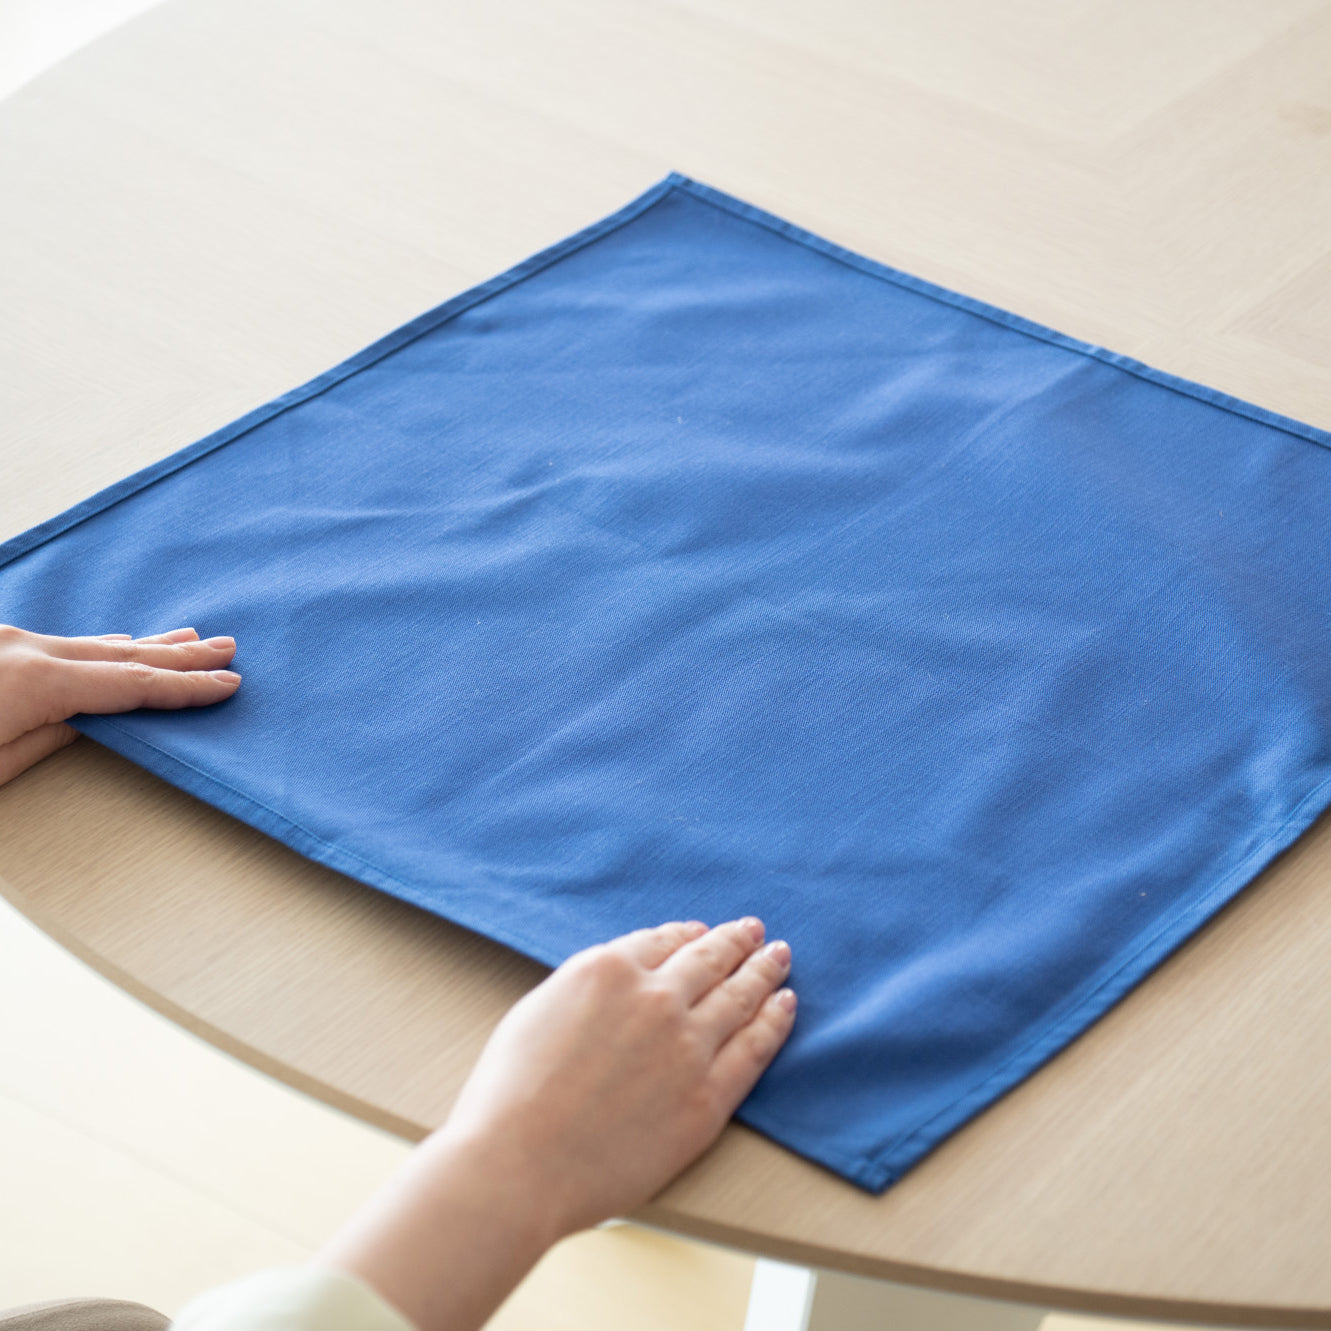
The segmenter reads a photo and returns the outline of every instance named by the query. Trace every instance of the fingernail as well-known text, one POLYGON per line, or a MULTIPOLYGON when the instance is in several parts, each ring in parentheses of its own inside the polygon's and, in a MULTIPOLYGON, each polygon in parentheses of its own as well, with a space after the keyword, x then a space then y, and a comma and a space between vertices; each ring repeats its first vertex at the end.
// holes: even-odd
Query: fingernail
POLYGON ((741 927, 748 933, 755 942, 761 943, 765 936, 765 929, 762 921, 755 917, 745 917, 739 922, 741 927))
POLYGON ((174 642, 197 638, 197 632, 191 627, 175 629, 160 636, 169 642, 174 642))
POLYGON ((775 1000, 782 1009, 790 1013, 795 1012, 797 1005, 797 998, 795 992, 789 988, 784 988, 775 994, 775 1000))
POLYGON ((230 650, 235 648, 235 642, 234 638, 227 636, 211 637, 204 641, 204 645, 208 646, 212 648, 230 650))
POLYGON ((764 954, 784 966, 789 964, 791 957, 791 950, 787 942, 783 940, 778 940, 769 944, 763 949, 764 954))
POLYGON ((684 928, 686 932, 695 937, 700 936, 708 931, 708 927, 703 921, 693 920, 685 923, 684 928))
POLYGON ((236 672, 229 670, 215 670, 210 673, 212 678, 221 682, 228 684, 238 684, 241 680, 241 675, 236 672))

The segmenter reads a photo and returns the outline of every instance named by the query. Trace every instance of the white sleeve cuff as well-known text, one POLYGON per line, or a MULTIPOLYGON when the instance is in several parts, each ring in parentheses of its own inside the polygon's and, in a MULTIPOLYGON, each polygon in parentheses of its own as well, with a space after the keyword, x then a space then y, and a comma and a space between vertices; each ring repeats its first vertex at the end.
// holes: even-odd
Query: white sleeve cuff
POLYGON ((309 1264, 303 1266, 263 1271, 206 1292, 190 1301, 173 1320, 171 1331, 417 1331, 413 1324, 363 1281, 340 1269, 309 1264))

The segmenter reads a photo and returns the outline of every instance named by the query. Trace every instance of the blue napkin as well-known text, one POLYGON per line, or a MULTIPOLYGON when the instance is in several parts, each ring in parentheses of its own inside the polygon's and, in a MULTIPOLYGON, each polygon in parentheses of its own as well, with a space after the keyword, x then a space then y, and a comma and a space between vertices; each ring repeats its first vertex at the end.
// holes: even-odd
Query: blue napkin
POLYGON ((613 215, 415 320, 326 374, 0 548, 0 618, 45 632, 158 631, 183 623, 238 637, 242 690, 217 708, 78 720, 95 740, 320 862, 551 963, 608 936, 663 919, 758 914, 794 947, 800 1014, 794 1035, 739 1117, 868 1189, 880 1189, 1088 1027, 1293 841, 1331 800, 1331 436, 869 261, 704 185, 674 174, 613 215))

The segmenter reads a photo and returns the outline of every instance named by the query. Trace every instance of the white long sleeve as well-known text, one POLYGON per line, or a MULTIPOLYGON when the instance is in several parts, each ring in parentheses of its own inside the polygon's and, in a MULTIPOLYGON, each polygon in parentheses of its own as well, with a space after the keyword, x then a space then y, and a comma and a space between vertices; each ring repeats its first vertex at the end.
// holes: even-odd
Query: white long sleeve
POLYGON ((365 1283, 340 1269, 310 1265, 263 1271, 208 1291, 191 1300, 176 1317, 169 1331, 417 1331, 413 1324, 365 1283))

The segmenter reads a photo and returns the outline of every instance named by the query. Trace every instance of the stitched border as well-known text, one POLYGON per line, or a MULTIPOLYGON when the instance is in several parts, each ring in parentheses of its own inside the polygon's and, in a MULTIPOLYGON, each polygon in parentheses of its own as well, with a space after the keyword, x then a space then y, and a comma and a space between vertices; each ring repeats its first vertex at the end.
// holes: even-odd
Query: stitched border
POLYGON ((106 488, 52 518, 0 545, 1 568, 68 530, 241 437, 280 414, 319 395, 463 313, 532 276, 636 218, 664 196, 681 178, 673 173, 621 209, 417 317, 317 377, 250 412, 226 426, 106 488))
MULTIPOLYGON (((108 716, 78 716, 71 721, 76 729, 149 771, 270 836, 316 862, 394 895, 437 916, 439 904, 418 888, 341 845, 331 841, 220 778, 130 732, 108 716)), ((473 918, 469 909, 450 910, 449 920, 510 947, 548 965, 554 966, 562 959, 539 940, 485 919, 473 918)))
MULTIPOLYGON (((1289 847, 1315 821, 1331 800, 1331 777, 1327 777, 1301 799, 1280 826, 1201 896, 1183 903, 1127 955, 1112 960, 1034 1028, 1028 1039, 969 1089, 872 1152, 850 1155, 832 1146, 794 1145, 791 1128, 776 1115, 743 1104, 735 1117, 775 1138, 799 1155, 847 1175, 868 1190, 879 1191, 900 1178, 934 1146, 1037 1071, 1100 1018, 1242 890, 1274 857, 1289 847)), ((78 717, 76 728, 166 780, 319 863, 439 915, 439 903, 423 891, 188 762, 125 730, 108 716, 78 717)), ((451 903, 446 918, 553 967, 561 960, 542 940, 473 910, 471 902, 451 903)))
POLYGON ((1116 958, 1084 984, 1082 997, 1070 996, 1035 1028, 1031 1037, 970 1089, 863 1159, 881 1176, 880 1188, 898 1177, 928 1149, 922 1142, 939 1139, 956 1129, 1045 1064, 1112 1007, 1245 888, 1268 865, 1314 823, 1331 802, 1331 777, 1325 778, 1300 799, 1279 827, 1211 886, 1164 918, 1127 956, 1116 958))
POLYGON ((728 194, 674 171, 617 211, 413 319, 326 372, 188 446, 110 486, 35 527, 0 544, 1 568, 72 528, 246 434, 276 416, 324 392, 455 317, 532 276, 640 216, 675 188, 730 214, 796 242, 859 271, 1072 352, 1106 363, 1154 384, 1280 430, 1331 450, 1331 433, 1086 342, 914 276, 847 249, 728 194))
POLYGON ((1182 377, 1156 369, 1130 357, 1072 337, 1038 323, 856 253, 712 187, 676 174, 672 178, 680 188, 716 207, 797 242, 857 270, 1042 341, 1100 361, 1152 383, 1331 449, 1331 433, 1182 377))

